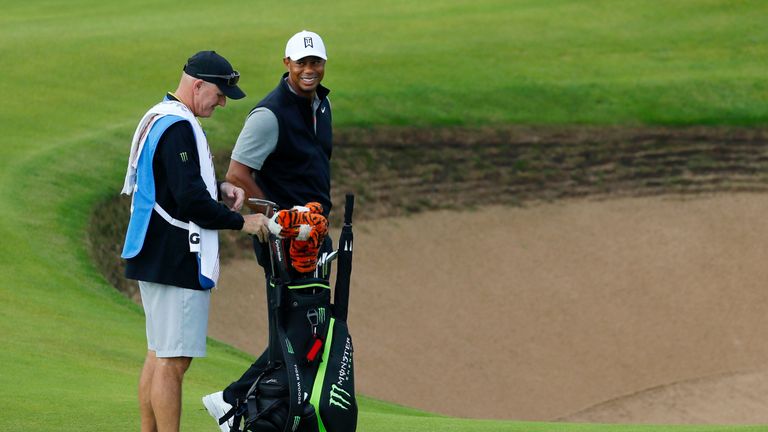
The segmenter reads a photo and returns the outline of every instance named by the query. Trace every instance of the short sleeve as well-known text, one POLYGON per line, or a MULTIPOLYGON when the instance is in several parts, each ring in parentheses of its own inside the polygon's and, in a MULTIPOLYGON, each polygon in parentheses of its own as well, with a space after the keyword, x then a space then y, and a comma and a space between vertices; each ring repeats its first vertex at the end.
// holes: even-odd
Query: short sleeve
POLYGON ((255 170, 259 170, 268 156, 273 152, 276 147, 279 133, 279 127, 277 118, 271 110, 263 107, 260 107, 253 110, 247 119, 234 147, 231 158, 255 170))

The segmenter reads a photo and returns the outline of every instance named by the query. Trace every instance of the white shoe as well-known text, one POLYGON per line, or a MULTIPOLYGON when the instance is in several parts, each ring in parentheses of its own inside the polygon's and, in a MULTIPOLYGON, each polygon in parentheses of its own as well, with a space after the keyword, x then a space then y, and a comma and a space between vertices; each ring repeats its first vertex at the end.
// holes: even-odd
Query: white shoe
MULTIPOLYGON (((223 390, 215 393, 204 396, 202 399, 203 404, 210 415, 215 419, 218 424, 220 418, 224 416, 232 407, 232 406, 223 400, 223 390)), ((219 424, 219 427, 222 432, 230 432, 232 419, 230 419, 222 424, 219 424)))

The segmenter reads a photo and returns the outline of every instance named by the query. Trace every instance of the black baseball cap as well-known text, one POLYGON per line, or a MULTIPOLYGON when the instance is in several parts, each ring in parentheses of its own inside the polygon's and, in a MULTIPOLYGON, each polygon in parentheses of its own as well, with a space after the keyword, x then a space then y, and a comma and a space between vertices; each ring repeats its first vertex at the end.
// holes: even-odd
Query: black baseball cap
POLYGON ((235 71, 226 59, 214 51, 200 51, 188 59, 183 69, 185 73, 191 76, 217 85, 222 92, 230 99, 240 99, 246 96, 244 92, 237 86, 240 76, 239 72, 235 71))

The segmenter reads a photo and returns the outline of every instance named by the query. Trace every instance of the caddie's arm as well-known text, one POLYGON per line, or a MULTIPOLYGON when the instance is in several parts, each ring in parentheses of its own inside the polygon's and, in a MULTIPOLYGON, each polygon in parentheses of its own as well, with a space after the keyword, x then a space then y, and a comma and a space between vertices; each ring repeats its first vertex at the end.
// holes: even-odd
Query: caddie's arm
POLYGON ((243 226, 243 217, 237 212, 232 211, 225 205, 211 198, 200 172, 199 158, 193 130, 189 123, 184 120, 171 125, 160 138, 153 162, 157 178, 163 178, 177 207, 178 214, 172 216, 180 219, 194 222, 202 228, 218 230, 222 229, 241 230, 243 226))

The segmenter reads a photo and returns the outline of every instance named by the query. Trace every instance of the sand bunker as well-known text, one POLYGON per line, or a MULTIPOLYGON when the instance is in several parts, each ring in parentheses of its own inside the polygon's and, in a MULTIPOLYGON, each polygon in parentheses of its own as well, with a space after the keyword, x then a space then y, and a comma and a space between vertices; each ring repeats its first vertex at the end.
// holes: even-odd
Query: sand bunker
MULTIPOLYGON (((765 330, 768 326, 768 197, 758 194, 726 194, 682 199, 667 197, 564 201, 525 208, 491 207, 472 212, 437 212, 357 224, 350 321, 355 346, 357 390, 362 394, 430 411, 463 417, 535 420, 678 423, 768 423, 768 379, 762 371, 768 360, 765 330)), ((261 352, 266 344, 266 316, 262 274, 254 260, 235 260, 223 268, 220 289, 213 294, 210 335, 252 353, 261 352)))

